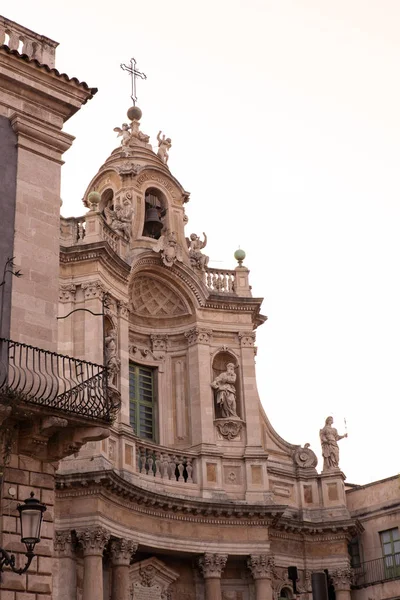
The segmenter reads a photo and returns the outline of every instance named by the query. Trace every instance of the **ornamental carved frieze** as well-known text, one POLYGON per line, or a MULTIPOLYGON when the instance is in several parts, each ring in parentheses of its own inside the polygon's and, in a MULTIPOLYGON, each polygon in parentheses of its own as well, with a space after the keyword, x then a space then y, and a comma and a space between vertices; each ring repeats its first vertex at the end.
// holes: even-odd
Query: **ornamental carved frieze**
POLYGON ((121 565, 129 566, 132 555, 135 553, 139 545, 132 540, 122 538, 120 539, 112 540, 110 546, 110 553, 113 566, 123 566, 121 565))
POLYGON ((348 563, 332 571, 328 571, 331 578, 336 591, 341 590, 348 590, 353 580, 353 570, 348 563))
POLYGON ((72 556, 73 551, 71 530, 65 530, 63 531, 55 531, 54 540, 54 551, 60 555, 65 556, 72 556))
POLYGON ((198 564, 201 572, 204 578, 216 577, 220 578, 225 566, 227 561, 228 555, 212 553, 206 553, 201 557, 199 559, 198 564))
POLYGON ((318 461, 317 457, 310 447, 310 443, 305 443, 304 447, 300 447, 296 448, 293 454, 293 459, 295 463, 298 467, 305 468, 316 468, 318 461))
POLYGON ((91 281, 82 284, 82 288, 84 292, 85 299, 102 298, 105 292, 105 289, 102 284, 98 281, 91 281))
POLYGON ((115 167, 116 171, 121 175, 129 175, 136 176, 138 173, 141 167, 141 165, 128 160, 129 161, 126 161, 120 165, 115 167))
POLYGON ((110 534, 107 530, 100 526, 96 527, 81 529, 76 532, 78 541, 82 547, 85 556, 92 555, 102 555, 105 547, 108 542, 110 538, 110 534))
POLYGON ((71 283, 69 284, 64 284, 60 285, 59 294, 59 301, 63 303, 68 302, 74 302, 75 298, 76 289, 76 285, 71 283))
POLYGON ((258 555, 251 555, 248 559, 247 564, 249 568, 254 579, 269 578, 273 576, 275 568, 274 557, 268 554, 260 554, 258 555))
POLYGON ((242 430, 243 426, 243 422, 238 419, 217 419, 214 421, 218 431, 222 437, 229 441, 233 440, 239 436, 242 430))
POLYGON ((253 331, 249 331, 251 332, 239 332, 238 335, 239 342, 241 347, 254 347, 256 336, 255 332, 253 331))
POLYGON ((197 343, 208 344, 211 342, 212 334, 212 330, 208 329, 199 328, 195 327, 184 333, 186 338, 187 338, 189 346, 193 345, 197 343))

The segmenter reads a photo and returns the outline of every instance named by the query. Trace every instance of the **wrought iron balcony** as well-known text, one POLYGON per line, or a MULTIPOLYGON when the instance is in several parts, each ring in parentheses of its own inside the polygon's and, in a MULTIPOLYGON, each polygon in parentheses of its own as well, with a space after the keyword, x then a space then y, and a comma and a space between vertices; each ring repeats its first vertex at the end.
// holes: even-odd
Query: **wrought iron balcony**
POLYGON ((116 408, 117 391, 109 388, 107 384, 107 370, 104 366, 58 354, 4 338, 0 338, 0 404, 25 403, 42 407, 46 407, 50 410, 74 416, 108 423, 113 420, 116 408))
POLYGON ((354 587, 359 588, 373 585, 396 579, 400 579, 400 552, 377 559, 364 562, 358 567, 354 568, 354 576, 353 583, 354 587))

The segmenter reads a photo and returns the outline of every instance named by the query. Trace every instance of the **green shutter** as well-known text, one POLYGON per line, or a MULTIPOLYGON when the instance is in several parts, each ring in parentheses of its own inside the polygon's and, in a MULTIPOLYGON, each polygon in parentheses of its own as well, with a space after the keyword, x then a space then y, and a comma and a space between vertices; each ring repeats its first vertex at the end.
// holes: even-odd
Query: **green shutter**
POLYGON ((154 370, 149 368, 130 363, 129 372, 130 415, 130 423, 136 435, 142 438, 154 441, 154 370))

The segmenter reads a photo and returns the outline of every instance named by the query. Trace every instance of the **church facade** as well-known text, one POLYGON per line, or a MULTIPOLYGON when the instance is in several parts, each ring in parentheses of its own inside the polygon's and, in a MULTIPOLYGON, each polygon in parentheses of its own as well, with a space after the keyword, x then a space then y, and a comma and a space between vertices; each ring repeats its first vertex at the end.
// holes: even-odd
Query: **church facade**
POLYGON ((397 478, 364 486, 347 486, 339 465, 339 436, 329 416, 320 432, 324 464, 318 472, 316 455, 307 444, 302 447, 285 442, 272 427, 258 397, 255 369, 256 331, 267 319, 261 312, 262 299, 253 297, 243 251, 236 251, 233 269, 210 269, 206 252, 207 238, 189 230, 185 208, 190 196, 167 165, 172 141, 159 131, 155 149, 140 124, 141 112, 137 105, 129 108, 127 122, 116 128, 117 145, 85 190, 83 217, 59 218, 61 155, 73 141, 61 127, 97 91, 55 70, 55 42, 2 18, 0 27, 0 127, 3 181, 7 202, 0 240, 4 260, 13 257, 4 280, 0 396, 3 454, 1 546, 22 556, 15 506, 31 488, 48 505, 38 555, 26 575, 4 572, 1 590, 7 600, 50 598, 66 600, 149 600, 269 600, 299 596, 311 600, 311 573, 327 571, 330 599, 347 600, 382 599, 400 596, 399 486, 397 478))

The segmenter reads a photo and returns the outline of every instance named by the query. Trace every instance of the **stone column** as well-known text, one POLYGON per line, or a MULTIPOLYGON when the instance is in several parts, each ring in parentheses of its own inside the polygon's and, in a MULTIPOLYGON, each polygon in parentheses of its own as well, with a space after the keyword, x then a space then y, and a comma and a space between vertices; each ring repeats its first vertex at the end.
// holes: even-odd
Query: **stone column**
POLYGON ((255 582, 256 596, 256 600, 272 600, 273 596, 272 585, 271 581, 272 571, 274 567, 274 560, 271 555, 263 554, 258 555, 251 555, 248 560, 248 566, 255 582))
POLYGON ((138 545, 131 540, 125 539, 119 539, 115 540, 112 540, 110 548, 111 554, 112 575, 111 588, 111 600, 129 600, 129 566, 132 555, 136 552, 138 545))
POLYGON ((72 543, 71 533, 68 529, 64 531, 56 531, 54 539, 55 565, 53 576, 53 595, 60 600, 76 600, 77 596, 77 588, 76 565, 74 551, 72 543))
POLYGON ((205 581, 205 600, 221 600, 221 588, 220 581, 222 572, 226 564, 228 556, 226 555, 209 553, 205 553, 204 556, 199 559, 199 566, 205 581))
POLYGON ((351 596, 350 589, 352 578, 352 570, 349 564, 340 567, 329 573, 333 583, 335 590, 336 600, 351 600, 351 596))
POLYGON ((83 549, 84 559, 83 598, 86 600, 98 600, 103 598, 103 551, 111 535, 103 528, 99 526, 77 531, 77 537, 83 549))

